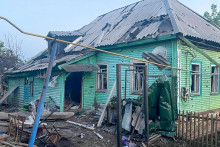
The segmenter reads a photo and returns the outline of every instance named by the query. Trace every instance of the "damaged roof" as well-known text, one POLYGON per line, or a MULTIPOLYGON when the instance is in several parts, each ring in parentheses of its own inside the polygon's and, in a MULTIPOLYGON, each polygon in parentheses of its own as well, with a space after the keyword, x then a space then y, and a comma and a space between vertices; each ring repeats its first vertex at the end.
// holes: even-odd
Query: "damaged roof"
MULTIPOLYGON (((28 62, 24 64, 25 65, 19 67, 15 69, 10 69, 5 73, 17 73, 22 72, 33 71, 40 70, 48 68, 49 58, 45 58, 41 57, 43 58, 39 59, 34 58, 28 62)), ((55 60, 53 66, 54 68, 57 64, 64 63, 65 63, 75 59, 77 59, 86 55, 90 54, 90 52, 86 52, 82 53, 78 53, 73 55, 67 55, 58 59, 55 60)))
MULTIPOLYGON (((77 43, 81 44, 94 47, 102 46, 111 45, 129 42, 151 38, 156 38, 161 36, 170 35, 174 34, 181 33, 185 36, 189 36, 193 37, 207 40, 215 42, 220 43, 220 29, 214 25, 210 23, 204 18, 198 14, 181 3, 175 0, 143 0, 132 4, 112 11, 108 13, 102 15, 98 17, 93 21, 79 30, 73 31, 76 33, 82 34, 82 39, 77 43)), ((69 51, 78 51, 84 49, 81 47, 73 46, 69 51)))
POLYGON ((70 36, 78 36, 83 35, 76 31, 49 31, 48 35, 46 36, 54 37, 59 36, 63 37, 70 36))
MULTIPOLYGON (((157 38, 163 36, 176 34, 181 33, 187 37, 200 38, 198 39, 206 40, 220 44, 220 28, 210 23, 204 18, 192 10, 176 0, 143 0, 132 4, 112 11, 108 13, 102 15, 98 17, 93 21, 87 25, 78 30, 72 31, 50 31, 47 36, 54 37, 71 37, 78 38, 72 42, 84 45, 93 47, 97 47, 117 44, 131 42, 139 40, 144 40, 150 38, 157 38)), ((13 73, 37 70, 45 69, 48 65, 48 61, 46 61, 48 54, 48 49, 46 49, 33 58, 23 66, 22 66, 17 69, 14 69, 8 72, 13 73)), ((77 46, 70 46, 65 51, 66 53, 60 58, 55 61, 55 65, 58 63, 64 63, 81 57, 92 52, 88 51, 81 51, 85 48, 77 46)))

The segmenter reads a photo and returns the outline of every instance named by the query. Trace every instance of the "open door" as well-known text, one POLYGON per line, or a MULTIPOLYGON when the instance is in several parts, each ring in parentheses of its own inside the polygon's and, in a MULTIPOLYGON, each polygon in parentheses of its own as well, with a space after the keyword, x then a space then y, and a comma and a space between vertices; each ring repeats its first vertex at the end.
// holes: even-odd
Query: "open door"
POLYGON ((74 72, 70 74, 67 78, 65 82, 65 107, 67 107, 71 105, 72 106, 78 106, 80 105, 81 107, 82 98, 81 94, 82 88, 82 73, 84 72, 74 72))

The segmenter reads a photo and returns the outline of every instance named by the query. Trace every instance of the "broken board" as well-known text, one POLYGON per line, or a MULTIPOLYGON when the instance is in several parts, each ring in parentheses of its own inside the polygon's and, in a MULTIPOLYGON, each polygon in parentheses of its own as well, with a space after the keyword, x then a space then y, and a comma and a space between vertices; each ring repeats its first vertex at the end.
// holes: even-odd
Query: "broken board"
POLYGON ((0 100, 0 105, 5 99, 6 101, 6 99, 14 90, 18 88, 17 84, 16 86, 15 86, 4 95, 0 100))
MULTIPOLYGON (((46 118, 50 120, 59 119, 67 120, 68 119, 74 116, 74 112, 55 112, 49 117, 47 116, 49 116, 51 112, 43 112, 41 116, 41 121, 42 119, 46 119, 46 118)), ((18 113, 10 113, 0 112, 0 120, 8 120, 8 114, 14 115, 18 115, 18 113)))

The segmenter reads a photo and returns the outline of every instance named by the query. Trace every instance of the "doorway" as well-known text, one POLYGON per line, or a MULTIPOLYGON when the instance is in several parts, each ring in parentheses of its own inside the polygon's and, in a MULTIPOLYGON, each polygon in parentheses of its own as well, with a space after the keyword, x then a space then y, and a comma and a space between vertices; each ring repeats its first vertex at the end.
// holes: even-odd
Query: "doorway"
POLYGON ((75 106, 80 105, 81 107, 82 98, 81 94, 82 88, 82 72, 72 72, 67 78, 65 84, 65 104, 66 106, 70 105, 75 106))

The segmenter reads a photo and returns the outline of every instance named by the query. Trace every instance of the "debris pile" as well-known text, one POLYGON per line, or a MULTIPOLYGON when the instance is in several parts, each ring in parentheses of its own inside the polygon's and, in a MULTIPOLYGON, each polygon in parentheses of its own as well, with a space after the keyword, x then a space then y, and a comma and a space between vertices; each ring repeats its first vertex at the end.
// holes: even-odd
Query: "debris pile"
MULTIPOLYGON (((175 99, 171 96, 171 92, 168 77, 161 77, 154 82, 148 89, 149 113, 149 132, 150 134, 149 138, 149 142, 152 143, 156 141, 162 135, 170 137, 175 137, 175 121, 177 118, 177 111, 175 99)), ((139 144, 141 142, 144 144, 146 134, 145 129, 145 118, 143 110, 143 99, 141 94, 137 99, 131 99, 127 98, 122 100, 122 117, 123 115, 122 124, 123 134, 122 141, 125 146, 135 146, 135 144, 139 144)), ((103 121, 105 115, 107 119, 106 123, 108 127, 104 126, 103 127, 104 130, 110 133, 114 133, 117 131, 109 128, 113 126, 117 123, 117 97, 113 96, 112 98, 106 102, 107 108, 104 106, 100 117, 97 126, 100 127, 103 121)), ((111 91, 112 93, 115 91, 111 91)))
MULTIPOLYGON (((70 102, 66 105, 65 112, 57 112, 57 107, 49 105, 44 107, 44 110, 41 116, 41 121, 39 126, 35 143, 38 147, 49 146, 71 146, 116 146, 116 140, 117 107, 116 103, 117 97, 113 96, 114 90, 114 85, 109 97, 107 104, 97 104, 90 110, 85 111, 80 108, 80 106, 70 102), (106 121, 102 121, 105 119, 106 117, 106 121)), ((149 103, 149 114, 150 122, 149 120, 150 133, 151 135, 149 139, 150 144, 157 141, 162 135, 174 137, 175 131, 175 120, 177 115, 175 109, 175 105, 171 95, 168 78, 163 77, 155 81, 149 89, 148 97, 149 103)), ((37 100, 31 102, 27 109, 23 109, 16 112, 9 113, 5 112, 0 112, 0 144, 7 146, 27 146, 35 119, 35 115, 37 107, 37 100)), ((143 111, 143 99, 141 95, 136 99, 122 99, 122 117, 123 115, 122 123, 123 132, 122 141, 125 146, 133 147, 140 146, 146 146, 145 137, 145 117, 143 111)))

